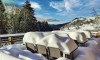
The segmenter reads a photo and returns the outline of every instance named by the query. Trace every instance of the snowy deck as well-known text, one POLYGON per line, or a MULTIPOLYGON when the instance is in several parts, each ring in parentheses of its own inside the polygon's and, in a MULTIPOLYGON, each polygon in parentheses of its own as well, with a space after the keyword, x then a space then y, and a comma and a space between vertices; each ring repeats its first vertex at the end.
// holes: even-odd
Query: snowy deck
MULTIPOLYGON (((8 44, 12 44, 12 45, 6 45, 2 47, 2 45, 0 49, 0 54, 2 57, 0 57, 0 60, 6 60, 6 58, 9 58, 8 60, 12 60, 10 58, 12 58, 13 60, 49 60, 50 59, 50 57, 53 57, 53 56, 51 56, 52 54, 50 52, 47 52, 50 51, 50 49, 46 49, 44 50, 46 53, 49 53, 49 55, 48 55, 49 57, 48 58, 43 55, 42 55, 42 53, 40 53, 38 50, 39 48, 36 48, 37 49, 37 53, 32 53, 32 52, 30 52, 30 49, 27 48, 28 46, 31 47, 30 45, 26 45, 22 43, 22 44, 16 44, 16 42, 21 41, 23 40, 23 42, 27 42, 28 43, 30 41, 31 44, 37 47, 38 45, 44 45, 46 48, 51 48, 52 46, 53 48, 59 49, 59 51, 63 53, 64 54, 56 59, 56 60, 69 60, 70 59, 70 60, 73 60, 74 57, 74 60, 99 60, 100 59, 100 54, 99 53, 100 52, 100 38, 91 37, 88 39, 87 37, 83 37, 86 38, 87 42, 84 43, 84 46, 82 46, 80 45, 79 47, 78 44, 76 44, 74 40, 68 38, 68 36, 66 35, 65 31, 64 33, 63 32, 62 33, 60 32, 59 33, 51 33, 51 32, 38 32, 38 33, 34 32, 33 33, 31 32, 32 33, 27 35, 23 33, 20 33, 20 34, 3 34, 3 35, 0 35, 0 44, 3 43, 3 41, 6 41, 6 43, 8 43, 8 44), (67 57, 65 54, 70 55, 70 56, 74 56, 72 58, 67 57), (45 50, 48 50, 48 51, 45 51, 45 50), (23 36, 25 37, 23 38, 23 36), (24 38, 26 39, 24 40, 24 38), (36 45, 34 45, 35 43, 36 45), (3 57, 6 57, 6 58, 3 57), (53 37, 51 38, 51 37, 53 37), (31 38, 33 38, 31 39, 31 38), (35 41, 35 40, 37 40, 35 41), (91 57, 91 58, 90 58, 91 57)), ((75 34, 72 34, 70 32, 71 36, 75 35, 75 34)), ((54 50, 52 52, 56 52, 56 50, 54 50)), ((40 49, 41 51, 43 51, 40 49)), ((81 33, 80 33, 81 34, 81 33)), ((86 34, 87 35, 87 34, 86 34)), ((80 35, 79 35, 80 36, 80 35)), ((33 47, 32 47, 33 48, 33 47)))

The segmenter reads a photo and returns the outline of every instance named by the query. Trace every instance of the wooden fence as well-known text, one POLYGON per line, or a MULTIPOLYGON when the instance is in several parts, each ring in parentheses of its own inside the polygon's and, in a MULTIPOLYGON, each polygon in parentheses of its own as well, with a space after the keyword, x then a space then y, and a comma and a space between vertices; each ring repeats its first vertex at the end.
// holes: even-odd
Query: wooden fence
POLYGON ((16 42, 24 40, 23 39, 23 37, 25 33, 20 33, 16 34, 4 34, 0 35, 0 46, 2 43, 7 44, 14 44, 16 42))

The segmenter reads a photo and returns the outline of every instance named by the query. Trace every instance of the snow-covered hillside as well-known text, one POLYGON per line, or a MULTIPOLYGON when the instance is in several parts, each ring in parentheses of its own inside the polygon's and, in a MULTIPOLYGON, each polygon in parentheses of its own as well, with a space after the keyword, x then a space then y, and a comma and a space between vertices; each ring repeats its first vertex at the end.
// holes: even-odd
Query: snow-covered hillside
POLYGON ((99 19, 100 21, 100 16, 96 16, 98 17, 92 17, 84 18, 82 17, 76 18, 71 21, 67 24, 62 27, 61 26, 61 30, 65 30, 69 29, 69 30, 73 29, 77 29, 88 30, 95 30, 100 29, 100 23, 99 19))

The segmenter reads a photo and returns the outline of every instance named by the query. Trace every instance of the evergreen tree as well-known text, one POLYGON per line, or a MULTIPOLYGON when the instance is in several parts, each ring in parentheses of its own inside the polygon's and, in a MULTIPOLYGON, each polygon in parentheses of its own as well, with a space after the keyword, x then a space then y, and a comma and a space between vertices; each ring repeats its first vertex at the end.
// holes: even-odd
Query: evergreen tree
POLYGON ((47 21, 43 21, 39 24, 42 24, 40 26, 40 30, 43 31, 52 31, 52 29, 48 23, 47 21))
POLYGON ((35 17, 34 16, 34 10, 31 6, 31 5, 28 0, 24 3, 23 9, 21 11, 20 17, 21 15, 20 20, 20 28, 21 32, 25 32, 38 30, 37 29, 36 23, 37 25, 36 21, 37 21, 35 17))
POLYGON ((11 33, 10 34, 14 33, 18 33, 19 31, 19 27, 20 23, 19 18, 20 9, 18 8, 13 8, 11 13, 9 14, 10 13, 6 13, 6 17, 5 17, 7 22, 6 27, 6 29, 7 33, 11 33), (14 10, 14 11, 13 12, 13 10, 14 10))
POLYGON ((3 24, 4 20, 4 14, 3 14, 5 10, 5 9, 1 0, 0 1, 0 34, 4 33, 5 29, 4 31, 4 24, 3 26, 4 22, 3 24))

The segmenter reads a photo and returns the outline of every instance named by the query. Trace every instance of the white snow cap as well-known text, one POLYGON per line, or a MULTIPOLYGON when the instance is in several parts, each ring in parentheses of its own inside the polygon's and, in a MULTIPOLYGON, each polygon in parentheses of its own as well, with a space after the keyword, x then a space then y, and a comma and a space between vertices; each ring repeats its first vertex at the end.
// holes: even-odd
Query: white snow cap
POLYGON ((36 44, 36 40, 37 41, 44 37, 43 33, 39 32, 28 32, 24 35, 23 40, 24 44, 26 42, 34 44, 36 44))
POLYGON ((46 46, 51 47, 59 48, 59 42, 56 34, 51 34, 49 35, 44 37, 41 41, 44 41, 46 45, 46 46))

